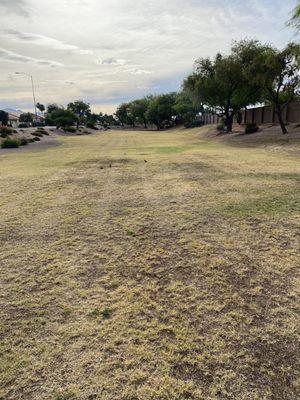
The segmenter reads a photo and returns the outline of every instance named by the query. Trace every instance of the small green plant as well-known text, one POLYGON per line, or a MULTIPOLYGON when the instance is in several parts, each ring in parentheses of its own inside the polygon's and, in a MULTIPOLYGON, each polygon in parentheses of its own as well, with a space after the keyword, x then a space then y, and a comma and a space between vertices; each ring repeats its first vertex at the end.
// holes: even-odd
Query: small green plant
POLYGON ((27 138, 23 137, 20 139, 20 144, 21 146, 28 145, 29 141, 27 138))
POLYGON ((18 148, 20 146, 20 142, 19 140, 7 137, 1 144, 1 147, 4 148, 18 148))
POLYGON ((225 129, 225 124, 226 123, 222 122, 217 125, 217 129, 219 132, 223 132, 225 129))
POLYGON ((111 310, 109 308, 105 308, 102 312, 102 315, 103 319, 109 319, 111 316, 111 310))
POLYGON ((259 129, 256 123, 247 123, 245 129, 245 134, 249 134, 257 132, 259 129))
POLYGON ((128 236, 135 237, 137 236, 136 233, 130 230, 127 230, 126 233, 128 236))
POLYGON ((100 310, 97 308, 95 308, 95 309, 88 313, 88 317, 95 318, 99 317, 101 314, 100 310))

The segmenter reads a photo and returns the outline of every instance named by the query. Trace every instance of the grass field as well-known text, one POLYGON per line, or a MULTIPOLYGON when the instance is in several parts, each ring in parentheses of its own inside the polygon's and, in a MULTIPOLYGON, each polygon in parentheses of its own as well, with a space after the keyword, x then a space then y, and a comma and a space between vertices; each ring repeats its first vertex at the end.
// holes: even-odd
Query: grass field
POLYGON ((201 131, 180 131, 162 132, 109 132, 88 136, 59 138, 59 145, 40 150, 34 145, 24 149, 0 153, 0 261, 1 287, 0 399, 15 400, 94 400, 298 400, 300 396, 299 241, 299 188, 300 164, 296 157, 280 150, 234 147, 202 138, 201 131))

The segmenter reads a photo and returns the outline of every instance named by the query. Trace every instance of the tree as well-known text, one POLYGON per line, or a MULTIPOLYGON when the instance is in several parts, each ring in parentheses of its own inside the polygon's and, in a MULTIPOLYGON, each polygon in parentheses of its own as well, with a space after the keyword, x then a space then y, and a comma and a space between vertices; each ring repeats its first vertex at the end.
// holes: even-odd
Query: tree
POLYGON ((33 116, 32 114, 28 112, 29 113, 22 113, 19 118, 19 121, 25 123, 32 123, 33 121, 33 116))
POLYGON ((86 125, 89 128, 95 128, 96 123, 101 119, 101 116, 97 114, 93 113, 92 113, 87 116, 86 125))
POLYGON ((128 109, 128 110, 129 117, 135 121, 145 124, 144 125, 145 130, 147 127, 147 118, 146 116, 147 110, 151 101, 151 97, 149 96, 142 99, 136 100, 130 103, 128 109))
POLYGON ((179 122, 183 122, 185 126, 191 126, 193 122, 195 119, 197 112, 198 112, 204 108, 200 106, 197 106, 190 93, 186 91, 183 91, 177 94, 175 104, 173 108, 179 122))
POLYGON ((48 105, 47 108, 47 114, 51 114, 52 112, 61 108, 62 107, 60 107, 56 104, 54 103, 52 103, 48 105))
POLYGON ((288 25, 296 27, 296 28, 299 32, 300 28, 300 1, 299 4, 295 7, 292 18, 291 19, 288 23, 288 25))
POLYGON ((170 94, 165 94, 154 97, 150 102, 146 113, 146 117, 148 121, 154 124, 157 128, 157 130, 160 130, 164 121, 170 121, 174 115, 174 107, 176 100, 176 93, 168 93, 170 94))
MULTIPOLYGON (((242 59, 238 57, 234 53, 228 56, 217 55, 214 60, 202 58, 196 61, 195 66, 195 72, 184 81, 184 88, 200 103, 204 104, 209 107, 217 110, 219 114, 225 117, 225 124, 228 132, 232 132, 233 118, 246 104, 252 103, 256 100, 254 95, 255 91, 251 90, 251 82, 245 78, 244 69, 245 65, 242 59)), ((259 96, 257 92, 257 101, 259 96)))
POLYGON ((275 48, 269 46, 255 58, 248 68, 249 80, 260 86, 263 90, 263 96, 266 103, 272 104, 279 121, 283 134, 288 133, 283 118, 283 111, 288 104, 290 102, 299 96, 300 92, 300 67, 299 63, 300 45, 293 43, 289 43, 286 48, 281 51, 275 48))
POLYGON ((76 123, 78 122, 78 117, 75 113, 70 110, 66 110, 62 108, 58 108, 49 114, 49 117, 53 124, 64 129, 64 130, 68 127, 72 126, 76 123))
POLYGON ((8 113, 2 110, 0 110, 0 122, 1 126, 7 126, 9 121, 9 118, 8 113))
POLYGON ((81 124, 85 122, 87 118, 91 113, 90 105, 81 100, 78 100, 74 102, 68 104, 67 109, 77 115, 78 119, 77 122, 77 127, 81 124))
POLYGON ((36 106, 39 110, 39 111, 43 113, 45 110, 45 106, 43 104, 39 103, 37 103, 36 106))
POLYGON ((116 114, 115 112, 116 117, 120 122, 122 126, 126 125, 131 125, 134 127, 135 125, 133 116, 130 115, 130 104, 128 103, 122 103, 117 109, 116 114))

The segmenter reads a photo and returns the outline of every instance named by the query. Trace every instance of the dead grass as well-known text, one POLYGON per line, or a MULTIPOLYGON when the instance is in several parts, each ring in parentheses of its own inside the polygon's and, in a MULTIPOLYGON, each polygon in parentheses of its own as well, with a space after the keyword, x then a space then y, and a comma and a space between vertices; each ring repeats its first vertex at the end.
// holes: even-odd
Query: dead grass
POLYGON ((238 148, 202 139, 205 129, 198 131, 176 131, 159 133, 117 132, 59 139, 60 145, 43 151, 24 151, 2 154, 0 161, 0 213, 1 334, 0 399, 160 400, 188 399, 203 400, 298 400, 300 396, 299 351, 299 236, 299 161, 285 152, 256 148, 238 148))

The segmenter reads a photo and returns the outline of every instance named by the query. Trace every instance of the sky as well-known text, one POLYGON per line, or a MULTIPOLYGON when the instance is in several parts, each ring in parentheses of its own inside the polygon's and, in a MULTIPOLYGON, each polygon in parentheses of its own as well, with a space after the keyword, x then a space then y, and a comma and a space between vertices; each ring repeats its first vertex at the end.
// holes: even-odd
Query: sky
POLYGON ((180 89, 183 79, 192 71, 195 60, 201 57, 213 57, 217 52, 228 53, 233 41, 248 38, 255 38, 281 48, 290 41, 297 39, 293 30, 284 26, 297 2, 292 0, 95 0, 0 0, 0 108, 11 108, 29 110, 33 108, 29 76, 14 74, 20 72, 34 76, 37 101, 46 104, 53 102, 64 105, 77 99, 89 102, 94 112, 113 112, 118 104, 149 94, 157 94, 180 89))

